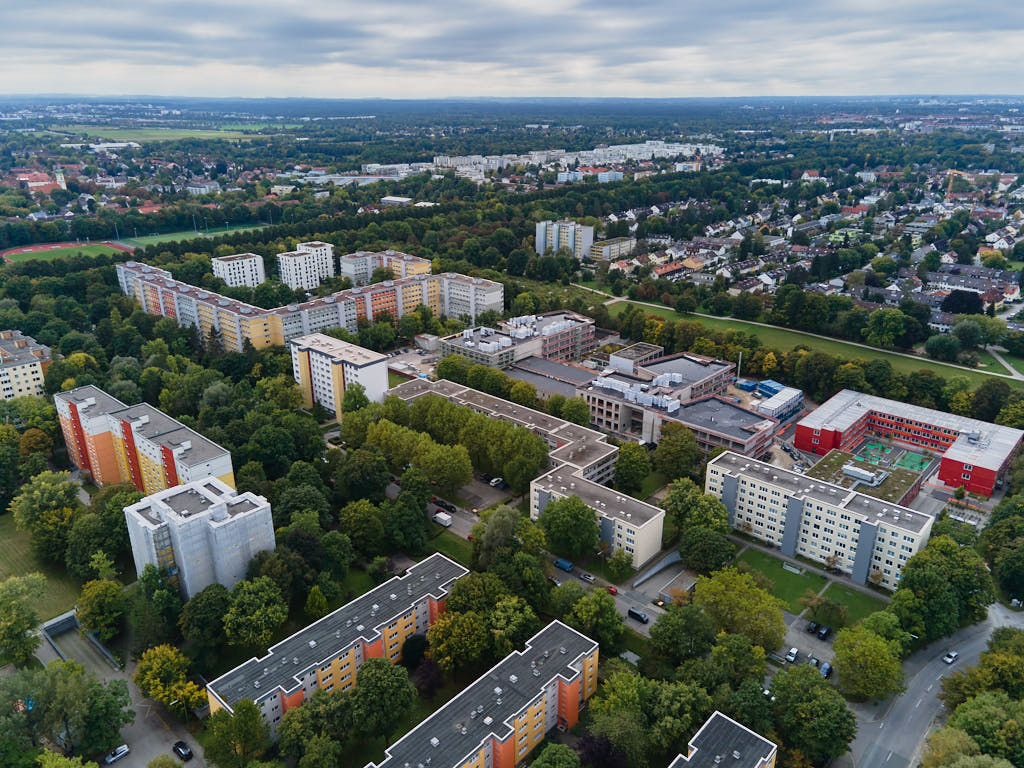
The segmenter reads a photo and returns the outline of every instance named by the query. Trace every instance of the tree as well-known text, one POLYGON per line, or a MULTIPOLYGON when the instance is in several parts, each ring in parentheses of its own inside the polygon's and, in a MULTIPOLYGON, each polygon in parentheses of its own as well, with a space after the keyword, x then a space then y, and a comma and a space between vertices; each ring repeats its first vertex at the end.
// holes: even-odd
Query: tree
POLYGON ((623 620, 616 607, 614 599, 606 590, 593 590, 575 603, 566 618, 566 623, 598 642, 606 652, 617 652, 624 629, 623 620))
POLYGON ((650 458, 646 449, 638 444, 631 442, 625 442, 620 447, 615 464, 614 481, 617 488, 626 493, 633 495, 640 491, 644 481, 651 470, 650 458))
POLYGON ((204 651, 213 650, 224 638, 223 619, 231 606, 231 593, 223 584, 213 583, 196 594, 185 604, 180 617, 180 627, 185 640, 204 651))
POLYGON ((581 763, 578 755, 570 747, 563 744, 548 743, 538 755, 531 765, 535 768, 580 768, 581 763))
POLYGON ((170 583, 167 572, 158 570, 151 564, 147 564, 132 591, 128 614, 131 628, 133 652, 136 656, 147 648, 176 640, 176 627, 180 618, 181 608, 179 593, 177 587, 170 583))
POLYGON ((188 679, 189 661, 176 647, 168 645, 161 645, 149 649, 142 654, 137 666, 134 681, 144 695, 167 706, 185 718, 191 710, 202 705, 206 698, 204 691, 188 679))
POLYGON ((74 516, 82 506, 77 497, 78 486, 68 480, 69 474, 65 472, 44 471, 31 478, 22 488, 20 493, 11 501, 10 508, 17 526, 31 535, 33 549, 42 557, 48 560, 62 562, 65 557, 67 538, 74 516))
POLYGON ((565 400, 562 405, 561 418, 581 426, 589 426, 590 422, 590 411, 589 406, 583 398, 573 397, 565 400))
POLYGON ((579 600, 585 596, 586 592, 578 581, 566 581, 550 591, 549 606, 550 613, 557 618, 565 619, 579 600))
POLYGON ((703 454, 692 431, 681 423, 666 421, 662 426, 659 442, 652 456, 652 464, 655 470, 672 480, 682 477, 698 477, 703 460, 703 454))
POLYGON ((479 615, 474 612, 460 613, 445 611, 428 631, 427 636, 430 648, 430 656, 445 672, 453 673, 467 666, 472 666, 481 662, 490 650, 491 644, 486 621, 479 615))
POLYGON ((20 457, 25 458, 34 453, 41 453, 48 459, 53 447, 53 440, 45 433, 41 430, 33 427, 25 430, 20 436, 18 452, 20 457))
POLYGON ((857 730, 856 720, 837 689, 822 678, 817 669, 806 665, 799 665, 788 670, 781 671, 772 678, 771 692, 774 697, 774 715, 776 730, 785 745, 799 750, 814 764, 823 764, 846 752, 857 730))
POLYGON ((83 754, 94 754, 106 751, 120 743, 120 729, 134 721, 135 715, 128 707, 131 701, 125 680, 114 680, 104 683, 75 662, 56 661, 50 663, 43 672, 26 681, 24 689, 33 690, 39 709, 39 735, 68 754, 73 750, 83 754))
MULTIPOLYGON (((83 756, 67 757, 54 752, 43 750, 34 763, 42 768, 98 768, 97 763, 90 761, 85 761, 83 756)), ((147 768, 154 768, 151 761, 147 768)), ((166 768, 174 768, 170 766, 166 768)))
POLYGON ((509 596, 509 590, 497 575, 493 573, 471 573, 452 584, 445 602, 446 610, 458 613, 474 612, 480 615, 486 615, 496 606, 499 601, 509 596))
POLYGON ((910 652, 912 640, 912 636, 900 626, 899 619, 892 611, 882 610, 870 614, 860 622, 860 626, 890 641, 895 642, 899 650, 901 658, 906 656, 910 652))
POLYGON ((786 632, 780 602, 764 589, 759 588, 748 574, 741 573, 732 567, 727 567, 710 576, 698 577, 694 592, 693 603, 705 612, 718 630, 733 634, 746 634, 753 643, 764 648, 778 648, 786 632))
POLYGON ((309 618, 314 621, 321 618, 327 614, 328 610, 328 605, 326 599, 323 594, 318 585, 314 585, 310 591, 305 604, 304 611, 309 618))
POLYGON ((46 587, 45 577, 37 571, 23 576, 11 576, 0 583, 0 666, 10 663, 20 667, 25 665, 32 657, 41 640, 34 630, 39 623, 39 618, 35 607, 45 593, 46 587))
POLYGON ((383 551, 385 543, 385 533, 380 510, 366 499, 348 503, 339 514, 339 522, 341 527, 346 530, 355 550, 365 557, 371 558, 379 554, 383 551))
POLYGON ((927 750, 924 755, 921 764, 921 768, 945 768, 963 756, 970 756, 979 754, 978 746, 964 731, 950 727, 944 727, 930 733, 927 740, 927 750))
POLYGON ((837 634, 834 644, 834 664, 838 677, 840 687, 846 695, 858 700, 875 699, 884 699, 903 690, 903 673, 900 661, 900 646, 894 641, 888 640, 859 625, 852 628, 841 629, 837 634))
POLYGON ((722 670, 729 685, 735 690, 743 681, 752 680, 759 683, 764 679, 766 671, 765 649, 751 643, 750 639, 745 634, 733 634, 719 633, 711 653, 711 664, 722 670))
POLYGON ((867 344, 890 350, 896 346, 896 342, 904 333, 907 318, 899 309, 878 309, 870 314, 867 327, 863 331, 864 339, 867 344))
POLYGON ((349 383, 345 388, 342 404, 342 412, 346 414, 360 410, 369 405, 369 400, 366 394, 364 386, 357 382, 349 383))
POLYGON ((232 591, 231 607, 223 618, 225 638, 233 645, 254 646, 263 646, 268 642, 273 633, 287 618, 287 609, 281 592, 273 580, 264 575, 252 580, 243 580, 237 583, 232 591))
POLYGON ((617 549, 606 559, 606 569, 610 580, 619 583, 628 578, 633 571, 633 556, 623 548, 617 549))
POLYGON ((539 522, 544 531, 550 545, 557 553, 569 557, 577 558, 593 552, 599 539, 599 527, 595 512, 577 496, 573 495, 549 502, 539 517, 539 522))
POLYGON ((954 289, 943 301, 941 305, 941 311, 948 313, 960 315, 980 315, 983 311, 983 303, 979 294, 969 291, 958 289, 954 289))
POLYGON ((269 744, 269 730, 259 710, 251 700, 243 699, 235 703, 233 713, 221 708, 211 715, 207 722, 206 732, 207 736, 204 746, 204 757, 216 763, 221 768, 246 768, 266 751, 269 744))
POLYGON ((122 586, 118 583, 110 580, 93 580, 84 584, 77 605, 77 619, 83 629, 96 633, 101 642, 107 642, 120 632, 126 605, 126 600, 122 586))
POLYGON ((146 768, 183 768, 183 763, 168 755, 159 755, 148 762, 146 768))
POLYGON ((683 478, 672 483, 662 503, 667 515, 682 528, 701 527, 713 530, 723 534, 729 532, 728 512, 720 500, 711 494, 704 494, 689 478, 683 478))
POLYGON ((356 686, 352 695, 352 718, 366 734, 383 737, 386 748, 394 730, 410 712, 416 696, 416 690, 410 681, 407 670, 399 665, 394 665, 384 659, 374 658, 366 661, 359 669, 356 686))
POLYGON ((947 334, 937 334, 928 338, 925 345, 925 351, 928 356, 934 359, 950 362, 955 362, 957 359, 961 350, 961 343, 957 337, 947 334))
POLYGON ((498 601, 490 613, 489 619, 493 642, 493 653, 496 658, 503 658, 514 650, 521 649, 527 640, 536 633, 540 626, 540 622, 531 606, 523 598, 516 596, 508 596, 498 601))
POLYGON ((442 493, 448 495, 452 494, 472 480, 473 466, 466 448, 461 445, 446 446, 431 441, 426 447, 421 449, 414 459, 413 464, 436 483, 442 493))
POLYGON ((768 733, 774 728, 771 699, 763 694, 763 683, 759 680, 747 679, 740 683, 738 687, 730 694, 725 707, 725 713, 741 724, 760 734, 768 733))
POLYGON ((322 734, 314 734, 305 745, 304 753, 298 762, 298 768, 336 768, 344 751, 342 744, 329 737, 322 734))
POLYGON ((310 484, 305 483, 287 487, 278 494, 272 509, 274 523, 277 528, 288 526, 294 513, 304 511, 316 511, 321 526, 325 527, 331 523, 330 506, 322 491, 310 484))
POLYGON ((650 630, 650 641, 655 652, 667 659, 673 667, 687 659, 703 656, 711 650, 716 634, 711 619, 698 608, 691 605, 682 606, 671 604, 663 614, 655 621, 650 630))
POLYGON ((1010 387, 1006 382, 994 379, 990 379, 984 382, 974 393, 972 401, 974 411, 972 415, 979 420, 990 422, 994 421, 997 416, 1006 404, 1010 393, 1010 387))
POLYGON ((807 589, 804 595, 798 599, 799 604, 807 609, 809 617, 814 621, 837 629, 846 625, 848 621, 848 610, 845 605, 823 595, 819 595, 813 589, 807 589))
POLYGON ((735 547, 721 532, 703 527, 689 527, 683 534, 679 549, 680 553, 688 567, 702 573, 708 573, 719 569, 731 561, 735 553, 735 547))
POLYGON ((959 705, 947 720, 947 726, 961 730, 975 742, 982 754, 1002 758, 1017 758, 1024 747, 1024 737, 1018 724, 1024 719, 1024 702, 1013 700, 1003 691, 984 691, 959 705))
POLYGON ((955 323, 951 330, 951 334, 956 338, 962 348, 969 350, 976 348, 983 339, 983 332, 981 327, 976 320, 968 318, 962 318, 955 323))

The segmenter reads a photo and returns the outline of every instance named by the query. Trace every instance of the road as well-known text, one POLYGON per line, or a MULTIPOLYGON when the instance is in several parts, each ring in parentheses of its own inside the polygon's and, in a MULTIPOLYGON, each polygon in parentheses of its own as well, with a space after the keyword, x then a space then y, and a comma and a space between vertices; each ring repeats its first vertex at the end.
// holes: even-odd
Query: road
POLYGON ((938 642, 912 655, 904 664, 907 690, 892 702, 884 712, 860 712, 858 718, 858 733, 848 753, 835 761, 833 765, 839 768, 904 768, 918 763, 924 740, 934 720, 941 714, 943 706, 937 698, 943 677, 962 667, 977 664, 992 630, 999 626, 1012 626, 1024 628, 1024 614, 1016 613, 1001 605, 993 605, 986 621, 961 630, 945 642, 938 642), (947 665, 940 659, 948 648, 960 652, 960 659, 952 665, 947 665))

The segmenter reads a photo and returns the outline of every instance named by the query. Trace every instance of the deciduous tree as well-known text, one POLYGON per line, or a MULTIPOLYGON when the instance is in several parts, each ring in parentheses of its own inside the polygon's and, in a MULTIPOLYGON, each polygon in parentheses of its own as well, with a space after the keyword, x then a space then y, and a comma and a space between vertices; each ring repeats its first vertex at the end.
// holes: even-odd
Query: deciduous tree
POLYGON ((575 558, 591 553, 597 545, 599 530, 596 513, 577 496, 573 495, 549 502, 538 519, 551 546, 558 554, 575 558))
POLYGON ((207 722, 204 749, 204 756, 222 768, 247 768, 254 761, 264 754, 269 744, 269 730, 259 710, 251 700, 243 699, 235 703, 233 714, 222 708, 211 715, 207 722))
POLYGON ((900 646, 895 641, 887 640, 861 625, 852 628, 840 629, 833 644, 835 653, 833 662, 837 673, 841 689, 850 697, 856 699, 884 699, 903 690, 903 673, 900 661, 900 646))
POLYGON ((416 697, 416 691, 409 679, 407 670, 399 665, 394 665, 384 659, 377 658, 368 660, 360 667, 356 686, 352 695, 352 713, 354 722, 359 724, 360 729, 373 736, 382 736, 387 747, 391 736, 397 726, 408 714, 416 697))
POLYGON ((786 632, 780 603, 774 596, 757 586, 749 575, 738 572, 734 567, 727 567, 708 577, 702 576, 698 578, 694 593, 693 603, 707 614, 718 630, 734 634, 746 634, 755 644, 765 648, 778 648, 786 632))
POLYGON ((120 632, 127 601, 122 587, 119 583, 109 580, 93 580, 84 585, 77 604, 77 618, 81 627, 90 632, 95 632, 102 642, 107 642, 120 632))
POLYGON ((42 574, 35 572, 22 576, 11 576, 0 583, 0 664, 13 664, 21 667, 30 660, 40 643, 40 638, 34 631, 40 620, 35 609, 46 590, 46 580, 42 574))
POLYGON ((263 646, 268 642, 274 631, 287 619, 287 609, 281 592, 273 580, 264 575, 252 580, 243 580, 237 583, 232 591, 232 600, 230 608, 224 617, 224 631, 228 642, 235 645, 252 646, 263 646))

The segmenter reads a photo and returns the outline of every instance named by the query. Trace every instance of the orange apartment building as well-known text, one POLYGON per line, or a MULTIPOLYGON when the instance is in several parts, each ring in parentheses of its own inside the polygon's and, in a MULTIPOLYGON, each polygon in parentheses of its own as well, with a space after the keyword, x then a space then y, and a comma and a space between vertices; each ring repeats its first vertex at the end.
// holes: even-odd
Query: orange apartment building
POLYGON ((433 768, 512 768, 523 761, 552 729, 566 730, 577 724, 582 705, 596 692, 599 655, 598 643, 559 621, 553 621, 531 638, 522 651, 514 651, 385 751, 386 757, 377 764, 370 763, 366 768, 402 768, 428 764, 433 768))
POLYGON ((185 483, 215 477, 233 488, 234 480, 231 456, 228 451, 146 403, 128 406, 95 386, 88 385, 54 395, 54 401, 65 442, 74 465, 89 474, 98 486, 129 482, 146 495, 185 483))
POLYGON ((256 704, 275 738, 278 724, 286 711, 300 705, 320 689, 330 692, 348 690, 355 684, 359 667, 369 658, 385 658, 394 663, 400 659, 403 642, 413 634, 424 634, 444 610, 446 597, 451 585, 468 573, 467 569, 441 554, 434 554, 409 568, 405 575, 391 579, 271 647, 264 657, 251 659, 208 684, 207 693, 211 713, 221 709, 232 711, 238 701, 248 699, 256 704))

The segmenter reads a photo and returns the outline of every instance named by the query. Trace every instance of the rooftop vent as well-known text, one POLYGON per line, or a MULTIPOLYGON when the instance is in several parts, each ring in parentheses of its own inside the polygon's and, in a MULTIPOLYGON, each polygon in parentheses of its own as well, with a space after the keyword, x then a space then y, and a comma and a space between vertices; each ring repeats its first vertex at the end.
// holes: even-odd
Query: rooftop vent
POLYGON ((489 716, 486 716, 483 721, 485 725, 491 725, 493 721, 493 718, 489 716))
POLYGON ((315 640, 310 640, 308 644, 311 649, 315 648, 317 644, 315 640))
POLYGON ((439 744, 439 739, 436 737, 431 737, 430 742, 433 747, 437 747, 439 744))
POLYGON ((518 677, 514 674, 513 674, 509 676, 509 679, 510 683, 514 684, 518 682, 518 677))
POLYGON ((732 756, 734 760, 738 760, 741 758, 741 754, 739 750, 733 750, 732 755, 732 756))
POLYGON ((360 624, 356 626, 357 631, 363 631, 364 629, 364 625, 360 624))
POLYGON ((293 665, 298 665, 299 661, 298 657, 293 657, 293 665))
POLYGON ((562 646, 559 649, 560 654, 565 654, 568 652, 567 651, 566 647, 562 646))
POLYGON ((257 679, 253 684, 254 688, 258 689, 259 687, 260 689, 260 683, 257 679))
POLYGON ((495 687, 494 689, 494 693, 497 697, 502 695, 502 689, 499 687, 495 687))

